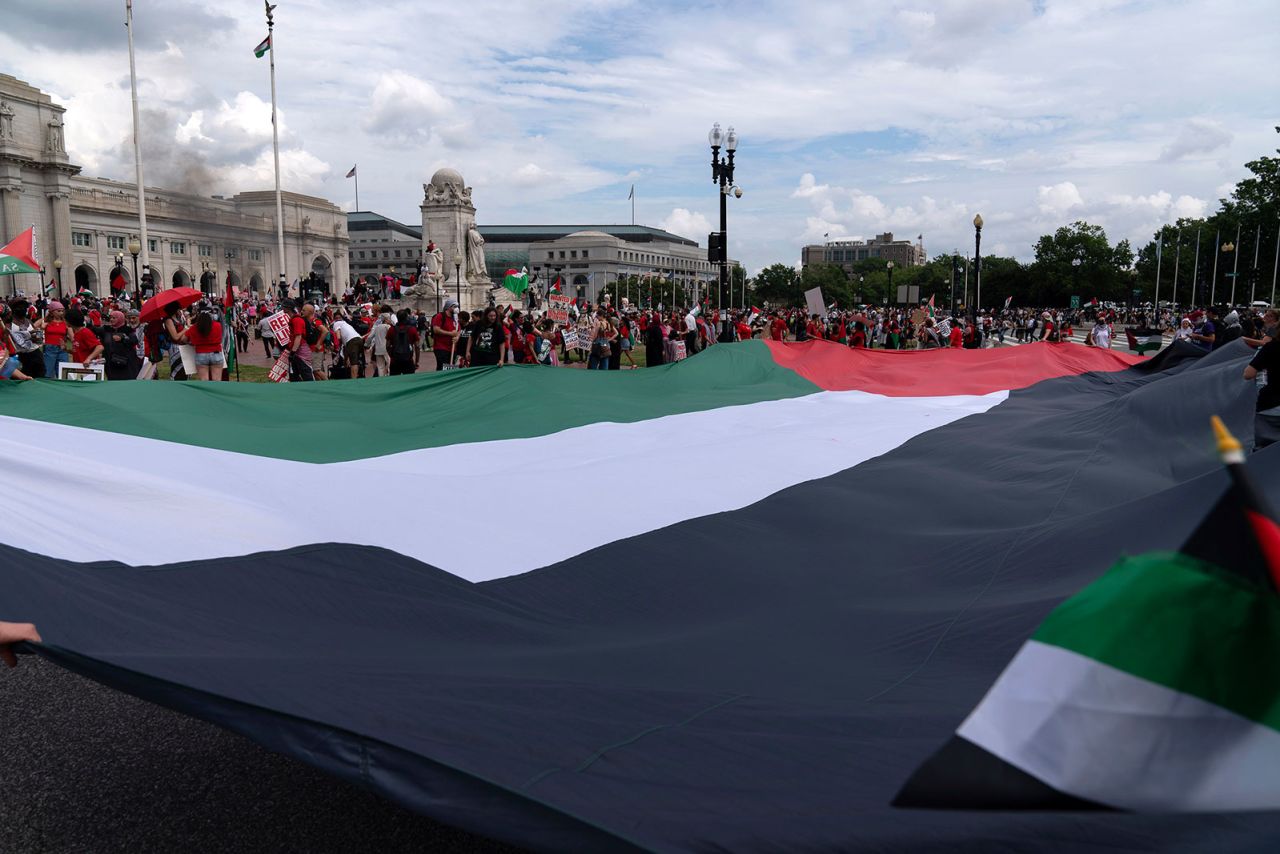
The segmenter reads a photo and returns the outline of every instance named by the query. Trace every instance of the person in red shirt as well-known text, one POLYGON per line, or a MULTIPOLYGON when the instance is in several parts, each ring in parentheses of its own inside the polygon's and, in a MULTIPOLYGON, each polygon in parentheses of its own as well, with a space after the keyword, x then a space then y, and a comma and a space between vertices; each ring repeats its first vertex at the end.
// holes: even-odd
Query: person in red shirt
POLYGON ((960 328, 959 321, 951 327, 949 337, 949 346, 953 348, 962 348, 964 335, 960 328))
POLYGON ((806 334, 809 339, 814 340, 819 340, 824 338, 822 326, 818 319, 818 317, 815 313, 808 322, 806 326, 806 334))
POLYGON ((197 375, 194 379, 207 381, 221 379, 221 373, 224 362, 222 347, 223 330, 221 322, 216 320, 210 312, 201 312, 193 324, 183 331, 184 342, 192 345, 196 354, 197 375))
POLYGON ((57 365, 61 362, 69 361, 69 355, 64 347, 68 334, 68 327, 65 321, 64 305, 56 300, 49 304, 45 321, 44 332, 43 358, 45 363, 45 376, 49 378, 57 378, 57 365))
POLYGON ((780 316, 774 315, 769 325, 769 332, 771 340, 780 342, 784 340, 787 325, 784 319, 780 316))
POLYGON ((72 340, 72 361, 87 364, 100 356, 103 351, 103 347, 100 341, 93 331, 85 327, 85 320, 83 312, 79 309, 73 308, 68 311, 66 315, 68 325, 72 340))
POLYGON ((737 337, 739 341, 744 341, 751 340, 753 336, 752 330, 744 317, 739 316, 736 322, 737 337))
POLYGON ((453 299, 447 299, 444 303, 442 311, 437 313, 432 319, 432 345, 435 358, 437 371, 443 370, 444 366, 451 363, 461 331, 457 315, 458 303, 453 299))

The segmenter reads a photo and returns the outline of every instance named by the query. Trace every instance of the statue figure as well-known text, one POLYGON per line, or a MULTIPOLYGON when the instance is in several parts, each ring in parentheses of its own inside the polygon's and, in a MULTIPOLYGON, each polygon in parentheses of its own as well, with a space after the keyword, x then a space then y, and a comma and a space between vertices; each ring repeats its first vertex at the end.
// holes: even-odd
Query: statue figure
POLYGON ((440 279, 444 269, 444 258, 443 253, 434 242, 429 240, 424 259, 426 268, 428 275, 434 279, 440 279))
POLYGON ((13 119, 16 113, 7 101, 0 100, 0 140, 14 140, 13 123, 13 119))
POLYGON ((473 277, 487 280, 488 277, 483 246, 485 241, 475 226, 471 224, 466 234, 467 252, 466 256, 468 273, 473 277))
POLYGON ((66 154, 63 138, 63 123, 56 117, 48 123, 48 135, 47 152, 53 154, 66 154))

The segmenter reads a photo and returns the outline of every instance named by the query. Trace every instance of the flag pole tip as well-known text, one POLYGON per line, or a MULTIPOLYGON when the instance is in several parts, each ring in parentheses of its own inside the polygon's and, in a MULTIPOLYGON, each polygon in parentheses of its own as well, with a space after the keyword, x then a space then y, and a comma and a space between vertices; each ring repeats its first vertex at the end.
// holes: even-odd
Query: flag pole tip
POLYGON ((1243 449, 1241 444, 1228 429, 1222 419, 1217 415, 1212 415, 1211 422, 1217 443, 1218 451, 1224 462, 1241 462, 1243 458, 1243 449))

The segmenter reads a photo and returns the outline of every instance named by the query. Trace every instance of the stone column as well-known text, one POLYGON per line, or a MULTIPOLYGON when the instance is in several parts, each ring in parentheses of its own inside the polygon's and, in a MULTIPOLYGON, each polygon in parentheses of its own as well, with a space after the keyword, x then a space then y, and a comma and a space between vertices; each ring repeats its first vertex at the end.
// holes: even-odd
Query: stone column
POLYGON ((52 233, 49 246, 52 253, 43 259, 44 266, 52 272, 54 259, 62 259, 64 274, 69 268, 74 276, 75 265, 71 235, 71 225, 69 193, 60 190, 46 194, 51 208, 52 233))
POLYGON ((6 186, 0 186, 0 205, 3 209, 3 242, 6 243, 14 238, 22 230, 20 205, 22 189, 21 184, 10 184, 6 186))

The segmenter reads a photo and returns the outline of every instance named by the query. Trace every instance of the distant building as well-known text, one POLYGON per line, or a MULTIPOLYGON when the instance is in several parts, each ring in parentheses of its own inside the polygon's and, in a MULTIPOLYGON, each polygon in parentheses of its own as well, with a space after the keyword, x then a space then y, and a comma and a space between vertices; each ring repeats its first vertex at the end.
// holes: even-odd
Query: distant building
POLYGON ((892 232, 880 234, 870 240, 835 240, 803 247, 801 259, 802 266, 813 264, 830 264, 840 266, 848 273, 852 273, 855 263, 871 260, 892 261, 896 267, 908 267, 922 265, 927 261, 921 235, 916 243, 906 240, 895 240, 892 232))
MULTIPOLYGON (((690 288, 715 281, 717 271, 706 259, 706 250, 693 241, 657 228, 635 225, 478 225, 484 241, 488 276, 499 284, 506 270, 528 268, 542 293, 557 274, 563 278, 563 293, 596 302, 599 293, 607 288, 612 292, 619 276, 636 275, 672 280, 690 288)), ((348 213, 352 274, 357 277, 375 277, 392 271, 403 276, 418 270, 424 247, 421 226, 405 224, 372 212, 348 213)), ((447 277, 451 282, 456 276, 450 257, 445 259, 447 277)))
MULTIPOLYGON (((46 280, 56 279, 55 259, 61 262, 62 290, 87 289, 106 296, 112 281, 121 277, 130 291, 134 288, 133 259, 127 249, 130 239, 138 236, 137 184, 80 176, 80 167, 70 161, 64 144, 64 108, 54 103, 48 95, 10 76, 0 74, 0 241, 0 245, 34 224, 46 280)), ((323 199, 283 192, 285 265, 277 258, 274 191, 243 192, 231 198, 200 196, 147 187, 148 253, 154 280, 163 286, 192 285, 219 290, 229 274, 233 284, 263 295, 283 269, 291 280, 313 274, 326 285, 348 280, 346 217, 338 207, 323 199)), ((18 273, 3 289, 34 294, 40 289, 40 276, 18 273)))

